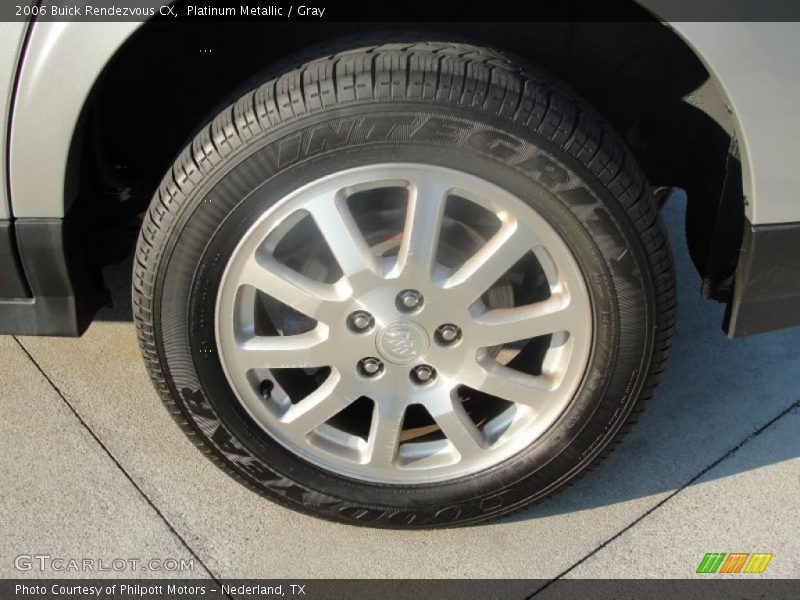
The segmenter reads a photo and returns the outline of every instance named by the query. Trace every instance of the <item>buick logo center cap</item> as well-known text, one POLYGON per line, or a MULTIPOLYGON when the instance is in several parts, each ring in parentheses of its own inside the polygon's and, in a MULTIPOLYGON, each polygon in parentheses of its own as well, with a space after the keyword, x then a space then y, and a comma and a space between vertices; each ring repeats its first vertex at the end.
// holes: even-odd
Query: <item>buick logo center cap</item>
POLYGON ((429 336, 423 327, 413 321, 401 320, 392 322, 381 330, 376 339, 377 350, 384 359, 395 364, 407 364, 412 362, 427 351, 429 344, 429 336))

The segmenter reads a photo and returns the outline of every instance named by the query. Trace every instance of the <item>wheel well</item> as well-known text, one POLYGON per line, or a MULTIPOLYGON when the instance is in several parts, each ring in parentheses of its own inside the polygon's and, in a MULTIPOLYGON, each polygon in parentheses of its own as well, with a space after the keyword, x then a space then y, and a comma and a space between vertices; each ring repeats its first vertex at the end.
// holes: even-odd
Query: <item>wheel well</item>
POLYGON ((248 84, 253 85, 312 58, 349 48, 390 41, 451 40, 493 47, 543 67, 575 88, 607 118, 629 145, 653 186, 682 187, 689 197, 687 228, 691 253, 702 275, 715 273, 706 294, 725 299, 738 255, 743 214, 741 177, 737 168, 733 122, 723 95, 693 51, 668 27, 654 20, 649 22, 415 23, 340 23, 336 24, 292 23, 146 23, 123 45, 99 78, 76 136, 75 155, 70 161, 78 178, 79 202, 91 204, 94 226, 90 236, 111 261, 129 253, 138 221, 162 176, 192 134, 248 84), (712 240, 723 238, 726 250, 709 258, 712 240), (120 228, 132 235, 120 235, 120 228))

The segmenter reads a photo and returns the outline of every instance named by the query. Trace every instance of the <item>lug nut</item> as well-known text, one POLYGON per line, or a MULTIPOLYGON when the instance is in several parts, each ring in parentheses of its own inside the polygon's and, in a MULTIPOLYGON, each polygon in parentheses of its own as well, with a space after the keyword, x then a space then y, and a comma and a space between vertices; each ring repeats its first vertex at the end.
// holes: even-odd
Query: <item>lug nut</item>
POLYGON ((359 369, 364 376, 373 377, 379 374, 383 369, 383 363, 378 359, 373 357, 370 357, 359 360, 359 369))
POLYGON ((428 383, 434 379, 436 375, 435 369, 429 365, 422 364, 415 367, 411 372, 412 379, 415 383, 422 384, 428 383))
POLYGON ((398 305, 401 310, 410 311, 417 309, 423 304, 423 296, 417 290, 403 290, 398 296, 398 305))
POLYGON ((358 332, 364 332, 370 329, 374 324, 374 319, 371 314, 365 311, 354 311, 348 318, 348 324, 351 330, 358 332))
POLYGON ((439 327, 437 331, 437 336, 440 342, 444 344, 451 344, 455 342, 460 338, 461 334, 460 328, 452 324, 446 324, 439 327))

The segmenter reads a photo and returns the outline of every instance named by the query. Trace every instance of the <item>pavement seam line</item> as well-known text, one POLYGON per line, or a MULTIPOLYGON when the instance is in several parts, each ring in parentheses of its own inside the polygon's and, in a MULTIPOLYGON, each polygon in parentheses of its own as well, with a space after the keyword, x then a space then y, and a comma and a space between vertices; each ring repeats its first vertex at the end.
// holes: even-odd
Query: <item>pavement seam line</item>
POLYGON ((168 528, 171 533, 177 538, 186 549, 198 562, 217 584, 222 584, 213 572, 190 546, 184 538, 175 528, 152 500, 119 461, 68 400, 65 395, 39 364, 34 357, 16 336, 11 336, 51 387, 61 399, 81 425, 85 429, 141 496, 168 528))
POLYGON ((529 595, 526 600, 529 600, 572 571, 610 544, 630 530, 681 492, 693 484, 704 475, 735 454, 742 448, 788 414, 795 410, 800 408, 800 399, 790 405, 757 429, 752 432, 742 439, 733 447, 720 457, 705 467, 688 481, 662 500, 657 503, 611 537, 552 579, 529 595))

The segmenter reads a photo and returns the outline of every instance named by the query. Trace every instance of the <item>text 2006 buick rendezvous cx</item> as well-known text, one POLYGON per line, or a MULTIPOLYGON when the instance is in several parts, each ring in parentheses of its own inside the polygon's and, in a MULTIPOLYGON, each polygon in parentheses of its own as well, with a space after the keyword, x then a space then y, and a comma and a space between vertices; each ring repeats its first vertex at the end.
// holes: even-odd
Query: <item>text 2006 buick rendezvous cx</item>
POLYGON ((0 190, 0 334, 79 335, 106 300, 100 267, 135 250, 132 286, 134 317, 145 365, 170 412, 204 453, 237 479, 279 503, 327 518, 388 527, 430 527, 472 523, 516 511, 557 491, 606 454, 636 419, 665 369, 676 312, 672 255, 658 208, 671 188, 683 188, 688 195, 687 240, 707 298, 727 304, 723 328, 733 338, 800 324, 800 76, 800 27, 794 23, 668 22, 630 2, 639 19, 620 22, 572 22, 458 23, 193 22, 57 22, 40 18, 0 24, 3 186, 0 190))

